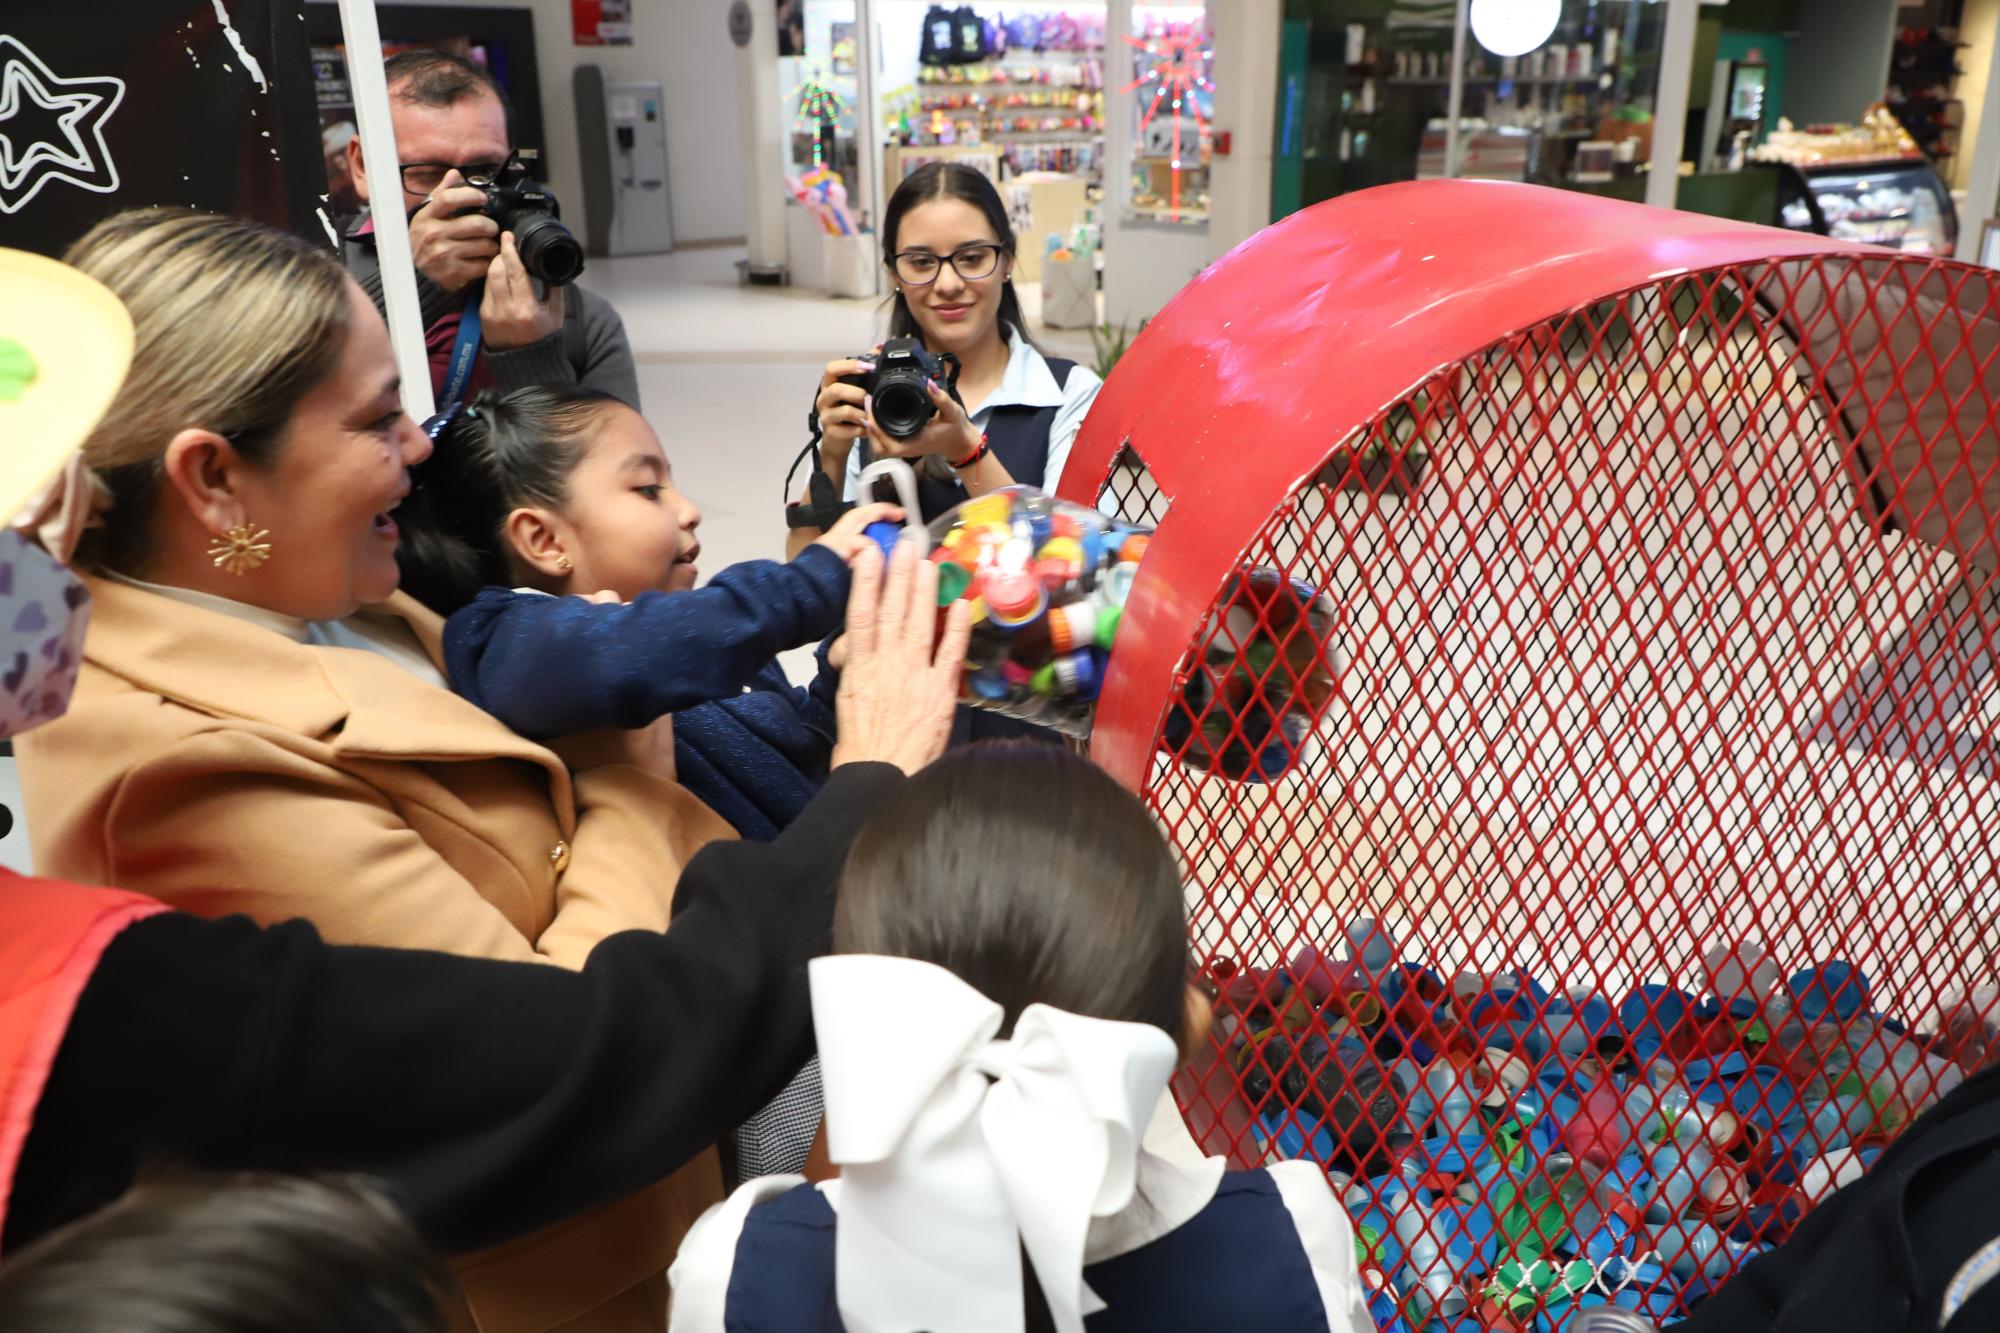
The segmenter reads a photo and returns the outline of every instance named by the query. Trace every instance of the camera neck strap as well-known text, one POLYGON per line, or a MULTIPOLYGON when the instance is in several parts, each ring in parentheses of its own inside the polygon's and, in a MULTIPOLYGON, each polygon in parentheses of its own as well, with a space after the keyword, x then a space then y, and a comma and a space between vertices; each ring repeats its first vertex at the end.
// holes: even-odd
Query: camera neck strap
POLYGON ((471 379, 482 337, 480 308, 483 297, 483 282, 475 282, 468 291, 447 368, 439 405, 440 412, 448 412, 462 405, 471 379))
POLYGON ((809 439, 788 470, 784 484, 786 521, 789 529, 815 528, 825 532, 854 505, 843 500, 833 481, 824 470, 819 446, 824 434, 816 405, 808 412, 809 439), (808 483, 808 500, 797 503, 792 502, 792 486, 798 467, 809 459, 811 468, 808 483))

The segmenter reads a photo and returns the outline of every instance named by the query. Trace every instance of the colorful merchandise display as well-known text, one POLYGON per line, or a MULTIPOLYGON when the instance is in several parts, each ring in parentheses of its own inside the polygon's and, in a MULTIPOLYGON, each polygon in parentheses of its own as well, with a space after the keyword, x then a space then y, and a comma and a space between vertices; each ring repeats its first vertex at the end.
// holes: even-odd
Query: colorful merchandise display
POLYGON ((838 236, 855 235, 859 229, 849 206, 846 188, 842 176, 828 167, 820 166, 797 177, 786 176, 787 187, 802 206, 812 214, 826 234, 838 236))
POLYGON ((1782 978, 1776 962, 1750 942, 1709 951, 1697 992, 1655 982, 1614 997, 1586 989, 1556 991, 1523 972, 1445 977, 1405 955, 1375 920, 1354 921, 1337 956, 1308 945, 1284 966, 1262 971, 1214 957, 1203 971, 1217 1002, 1219 1041, 1257 1140, 1272 1157, 1314 1159, 1342 1186, 1383 1330, 1559 1330, 1590 1307, 1618 1306, 1664 1323, 1682 1315, 1748 1256, 1786 1238, 1812 1204, 1862 1172, 1911 1118, 1947 1093, 2000 1046, 1992 993, 1952 1005, 1922 1034, 1875 1008, 1868 976, 1846 961, 1822 960, 1782 978))
MULTIPOLYGON (((1062 171, 1095 180, 1101 175, 1105 16, 1101 8, 1073 12, 1011 13, 978 20, 984 35, 978 54, 951 60, 928 60, 920 67, 909 103, 889 112, 890 127, 900 142, 908 145, 993 146, 1015 174, 1038 170, 1062 171)), ((926 18, 926 41, 931 39, 934 15, 926 18)))

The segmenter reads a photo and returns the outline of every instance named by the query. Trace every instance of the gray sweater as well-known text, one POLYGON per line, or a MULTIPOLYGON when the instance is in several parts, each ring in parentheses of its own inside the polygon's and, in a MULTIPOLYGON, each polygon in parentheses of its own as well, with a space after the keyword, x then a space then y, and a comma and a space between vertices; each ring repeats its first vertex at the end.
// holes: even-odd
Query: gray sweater
MULTIPOLYGON (((622 320, 606 299, 580 286, 572 286, 566 295, 563 330, 527 347, 505 351, 484 348, 483 355, 497 389, 505 393, 528 386, 579 384, 611 394, 637 409, 640 405, 635 363, 622 320)), ((345 267, 380 309, 385 309, 380 268, 372 231, 360 230, 368 220, 366 212, 346 230, 342 248, 345 267)), ((420 271, 416 275, 422 320, 426 331, 457 309, 461 298, 449 294, 420 271)))

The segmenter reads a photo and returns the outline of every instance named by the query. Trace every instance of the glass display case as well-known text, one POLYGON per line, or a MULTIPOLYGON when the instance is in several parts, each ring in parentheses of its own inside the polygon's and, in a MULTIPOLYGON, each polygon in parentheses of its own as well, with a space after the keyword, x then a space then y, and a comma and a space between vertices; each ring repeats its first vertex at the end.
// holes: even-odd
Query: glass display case
POLYGON ((1950 193, 1927 160, 1871 164, 1847 162, 1817 166, 1781 166, 1779 203, 1781 223, 1788 228, 1919 254, 1952 255, 1957 240, 1958 220, 1950 193))

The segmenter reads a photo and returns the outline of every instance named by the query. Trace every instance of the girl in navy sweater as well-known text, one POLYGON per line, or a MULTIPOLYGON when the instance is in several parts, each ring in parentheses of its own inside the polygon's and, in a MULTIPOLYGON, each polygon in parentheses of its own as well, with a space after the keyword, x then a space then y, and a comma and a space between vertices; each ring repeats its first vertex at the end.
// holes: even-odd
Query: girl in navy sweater
POLYGON ((696 591, 699 509, 674 487, 670 465, 656 435, 638 413, 609 394, 567 385, 480 395, 467 407, 427 425, 436 445, 403 512, 402 588, 447 618, 444 643, 449 686, 531 740, 567 736, 603 728, 642 728, 670 714, 677 779, 746 837, 768 841, 796 815, 827 778, 838 667, 823 644, 818 677, 809 687, 792 687, 775 658, 779 652, 828 639, 844 617, 851 559, 867 523, 901 514, 885 505, 860 506, 788 564, 752 560, 728 567, 696 591))
POLYGON ((1016 741, 955 749, 878 807, 849 852, 837 895, 833 955, 808 964, 832 1156, 842 1178, 816 1187, 794 1175, 746 1184, 689 1231, 673 1269, 672 1333, 836 1333, 1179 1332, 1243 1329, 1371 1333, 1348 1219, 1317 1163, 1294 1162, 1230 1173, 1220 1157, 1193 1165, 1153 1154, 1141 1143, 1174 1069, 1207 1025, 1207 1004, 1189 988, 1183 889, 1173 856, 1141 803, 1100 770, 1062 749, 1016 741))
MULTIPOLYGON (((771 840, 798 815, 827 779, 834 741, 838 643, 822 644, 818 677, 806 689, 792 686, 775 659, 780 651, 829 639, 844 618, 851 559, 869 522, 902 516, 892 505, 859 506, 788 564, 756 560, 733 565, 696 591, 699 509, 674 488, 670 466, 656 435, 636 411, 606 393, 567 385, 480 395, 467 407, 426 424, 436 446, 406 504, 400 558, 404 589, 445 617, 444 649, 449 687, 532 740, 568 736, 604 728, 671 727, 676 778, 748 839, 771 840)), ((730 1135, 734 1174, 741 1178, 803 1167, 822 1116, 817 1063, 809 1062, 776 1099, 730 1135)))

